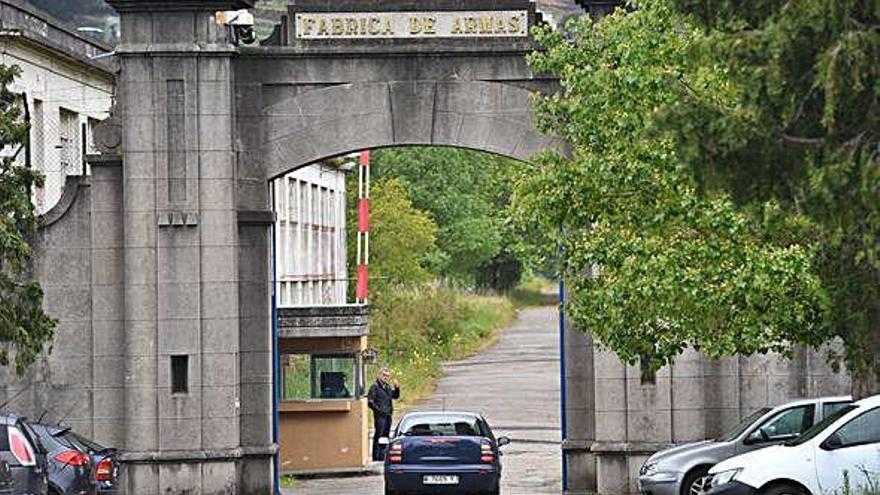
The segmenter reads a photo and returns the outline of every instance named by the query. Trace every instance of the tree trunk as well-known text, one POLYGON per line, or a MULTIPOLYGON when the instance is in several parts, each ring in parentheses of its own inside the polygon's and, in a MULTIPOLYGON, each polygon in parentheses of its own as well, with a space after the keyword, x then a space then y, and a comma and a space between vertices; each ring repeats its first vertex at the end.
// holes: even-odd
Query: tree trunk
POLYGON ((860 360, 864 365, 858 370, 853 372, 852 383, 852 396, 856 400, 873 395, 880 394, 880 310, 873 310, 869 318, 869 323, 868 330, 862 350, 864 354, 860 360))

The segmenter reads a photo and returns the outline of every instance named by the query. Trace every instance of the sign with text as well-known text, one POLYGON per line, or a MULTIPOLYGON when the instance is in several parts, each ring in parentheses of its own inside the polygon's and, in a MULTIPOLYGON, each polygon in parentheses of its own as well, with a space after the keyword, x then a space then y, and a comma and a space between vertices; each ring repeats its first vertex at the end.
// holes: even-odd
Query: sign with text
POLYGON ((528 37, 528 13, 524 9, 513 11, 423 12, 347 13, 296 13, 295 18, 296 38, 306 40, 333 39, 374 39, 459 38, 528 37))

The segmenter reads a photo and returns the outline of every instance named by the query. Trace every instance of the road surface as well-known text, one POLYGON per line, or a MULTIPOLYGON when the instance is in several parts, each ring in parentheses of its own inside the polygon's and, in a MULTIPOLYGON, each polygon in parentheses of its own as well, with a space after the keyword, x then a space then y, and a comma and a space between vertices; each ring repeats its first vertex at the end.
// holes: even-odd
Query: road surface
MULTIPOLYGON (((493 347, 466 360, 444 364, 444 376, 439 381, 434 395, 413 409, 477 410, 483 413, 498 436, 510 436, 512 444, 504 448, 502 491, 503 495, 547 495, 560 493, 561 475, 560 462, 558 328, 555 307, 542 307, 522 310, 515 323, 503 332, 493 347)), ((379 475, 344 478, 301 480, 283 492, 287 495, 366 495, 383 493, 383 482, 379 475)))

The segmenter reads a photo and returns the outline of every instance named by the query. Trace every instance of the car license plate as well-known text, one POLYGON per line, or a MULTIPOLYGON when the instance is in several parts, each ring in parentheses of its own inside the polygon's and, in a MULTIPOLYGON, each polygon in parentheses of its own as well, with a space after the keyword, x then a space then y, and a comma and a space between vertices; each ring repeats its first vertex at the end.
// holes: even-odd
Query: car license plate
POLYGON ((459 476, 455 475, 424 475, 423 478, 423 485, 455 485, 459 484, 459 476))

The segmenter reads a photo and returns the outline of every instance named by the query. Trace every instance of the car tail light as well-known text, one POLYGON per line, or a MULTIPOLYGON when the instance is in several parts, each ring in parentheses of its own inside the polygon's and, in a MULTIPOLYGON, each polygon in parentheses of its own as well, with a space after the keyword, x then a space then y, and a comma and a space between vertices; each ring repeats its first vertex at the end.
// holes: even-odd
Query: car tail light
POLYGON ((67 465, 77 467, 89 464, 90 460, 89 456, 74 450, 67 450, 56 455, 54 459, 57 461, 67 465))
POLYGON ((32 447, 30 443, 21 431, 16 428, 10 427, 8 430, 8 438, 11 452, 18 462, 23 466, 32 466, 36 465, 36 458, 32 447))
POLYGON ((402 458, 403 448, 401 443, 395 443, 390 446, 388 453, 388 459, 389 463, 398 463, 402 462, 402 458))
POLYGON ((98 464, 96 468, 95 477, 96 481, 103 482, 110 481, 112 480, 113 466, 113 461, 109 458, 103 458, 98 464))
POLYGON ((495 460, 494 452, 493 452, 491 444, 488 441, 484 440, 481 445, 481 462, 486 463, 493 463, 495 460))

